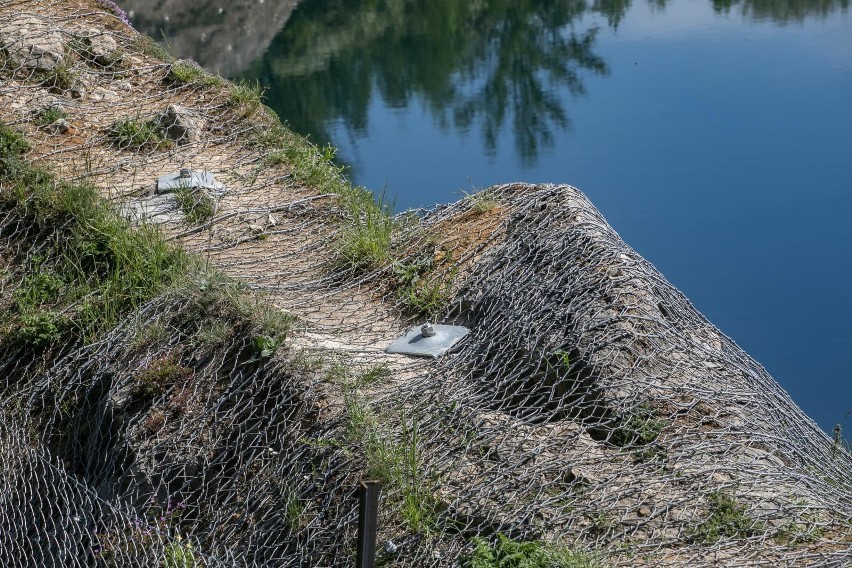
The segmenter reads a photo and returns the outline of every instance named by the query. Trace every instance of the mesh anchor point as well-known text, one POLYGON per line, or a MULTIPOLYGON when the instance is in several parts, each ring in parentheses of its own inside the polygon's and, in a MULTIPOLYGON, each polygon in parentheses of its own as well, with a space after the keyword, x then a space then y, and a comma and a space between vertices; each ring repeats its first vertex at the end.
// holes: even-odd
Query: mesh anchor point
POLYGON ((421 326, 416 326, 410 329, 401 337, 393 342, 386 348, 385 352, 436 358, 442 355, 463 338, 471 331, 464 326, 433 324, 427 322, 421 326))

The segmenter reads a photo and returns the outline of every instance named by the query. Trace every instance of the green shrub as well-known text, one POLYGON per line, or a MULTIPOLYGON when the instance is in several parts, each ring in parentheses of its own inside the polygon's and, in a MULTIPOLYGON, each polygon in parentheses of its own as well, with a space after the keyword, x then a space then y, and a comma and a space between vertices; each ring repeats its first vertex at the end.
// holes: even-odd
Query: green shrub
POLYGON ((184 542, 181 536, 176 536, 174 540, 170 541, 166 546, 164 550, 163 568, 195 568, 200 565, 196 557, 193 546, 190 542, 184 542))
POLYGON ((67 116, 65 112, 52 107, 43 109, 36 114, 35 119, 36 124, 40 126, 47 126, 67 116))
POLYGON ((26 314, 21 317, 20 325, 15 333, 15 338, 22 343, 35 347, 43 347, 52 344, 57 343, 62 337, 63 332, 67 325, 67 320, 63 317, 53 312, 38 312, 31 314, 26 314))
POLYGON ((721 492, 716 492, 709 495, 710 515, 706 520, 696 527, 688 531, 688 538, 695 542, 712 543, 724 538, 746 538, 755 535, 764 530, 763 524, 749 517, 745 507, 737 504, 733 497, 721 492))

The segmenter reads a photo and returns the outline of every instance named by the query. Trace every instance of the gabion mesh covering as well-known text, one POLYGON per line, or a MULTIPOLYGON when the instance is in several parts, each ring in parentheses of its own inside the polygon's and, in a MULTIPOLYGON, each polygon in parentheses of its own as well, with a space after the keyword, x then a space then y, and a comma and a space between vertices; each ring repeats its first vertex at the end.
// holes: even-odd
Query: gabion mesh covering
MULTIPOLYGON (((576 565, 637 566, 852 566, 852 458, 843 444, 826 436, 759 365, 709 322, 649 264, 624 243, 579 190, 569 186, 509 184, 434 210, 408 212, 395 218, 391 256, 367 270, 340 265, 338 244, 361 219, 341 205, 340 180, 323 184, 303 169, 322 158, 269 143, 276 122, 244 92, 186 62, 166 62, 108 6, 88 1, 0 2, 0 120, 30 140, 29 160, 50 168, 58 180, 91 182, 129 222, 151 224, 220 273, 239 280, 233 291, 299 318, 285 345, 271 357, 253 356, 254 329, 217 302, 204 279, 146 302, 95 341, 62 343, 38 349, 0 341, 0 566, 346 566, 354 564, 358 481, 370 477, 383 482, 379 530, 379 561, 396 566, 466 566, 479 536, 493 543, 500 536, 576 552, 576 565), (446 355, 436 360, 385 354, 384 347, 424 317, 468 326, 472 333, 446 355), (158 193, 156 179, 183 168, 212 172, 223 186, 158 193), (143 387, 154 371, 167 375, 155 389, 143 387)), ((0 305, 6 312, 38 255, 45 255, 59 233, 34 228, 10 210, 0 213, 0 305)))

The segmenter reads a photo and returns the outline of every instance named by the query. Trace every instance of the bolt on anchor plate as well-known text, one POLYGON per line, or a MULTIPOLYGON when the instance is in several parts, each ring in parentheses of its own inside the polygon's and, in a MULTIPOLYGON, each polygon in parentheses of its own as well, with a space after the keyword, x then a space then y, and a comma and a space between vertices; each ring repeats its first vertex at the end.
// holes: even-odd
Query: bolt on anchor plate
POLYGON ((159 177, 157 181, 157 194, 169 193, 182 188, 196 189, 201 188, 208 190, 211 194, 216 195, 223 193, 226 187, 221 183, 216 181, 212 172, 206 171, 193 171, 187 168, 182 168, 180 171, 167 174, 159 177))
POLYGON ((445 353, 454 345, 468 334, 470 330, 464 326, 448 325, 426 323, 421 326, 416 326, 407 331, 403 336, 393 342, 386 348, 386 352, 437 358, 445 353))

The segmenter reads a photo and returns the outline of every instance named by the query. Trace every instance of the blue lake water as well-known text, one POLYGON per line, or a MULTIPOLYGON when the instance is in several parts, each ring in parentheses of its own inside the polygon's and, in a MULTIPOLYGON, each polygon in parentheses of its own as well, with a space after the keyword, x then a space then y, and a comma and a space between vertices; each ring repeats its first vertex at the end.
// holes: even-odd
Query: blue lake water
MULTIPOLYGON (((296 129, 319 143, 333 142, 356 183, 395 197, 399 209, 452 201, 478 188, 509 181, 569 183, 583 189, 627 242, 657 266, 712 321, 766 367, 808 414, 829 432, 852 407, 852 289, 852 18, 847 0, 571 0, 457 3, 453 0, 305 0, 285 15, 271 42, 258 46, 252 59, 225 67, 233 77, 260 81, 267 89, 268 103, 296 129)), ((182 32, 174 13, 160 33, 142 26, 152 36, 178 37, 182 32)), ((248 36, 238 34, 231 41, 237 45, 248 36)))

